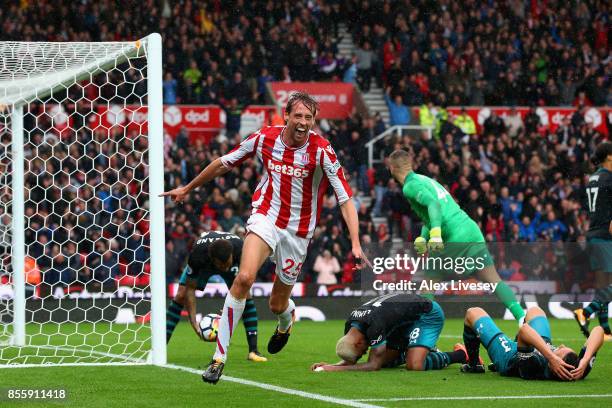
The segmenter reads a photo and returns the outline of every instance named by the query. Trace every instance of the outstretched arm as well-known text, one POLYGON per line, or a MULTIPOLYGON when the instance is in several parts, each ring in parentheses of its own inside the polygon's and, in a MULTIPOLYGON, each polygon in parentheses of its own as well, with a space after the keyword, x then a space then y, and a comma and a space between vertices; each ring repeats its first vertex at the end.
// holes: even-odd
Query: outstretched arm
POLYGON ((586 342, 585 347, 585 351, 579 363, 578 367, 571 371, 574 380, 578 380, 584 378, 587 369, 590 363, 592 358, 602 345, 604 340, 604 329, 600 326, 596 326, 591 332, 586 342))
POLYGON ((229 168, 224 166, 220 158, 217 158, 202 170, 198 176, 197 176, 186 185, 160 194, 160 196, 170 196, 173 201, 178 202, 182 202, 192 190, 204 184, 209 182, 215 178, 224 174, 229 171, 229 168))
MULTIPOLYGON (((361 247, 359 236, 359 228, 357 212, 352 199, 349 199, 340 205, 341 212, 349 231, 350 238, 352 245, 352 252, 354 257, 363 261, 369 266, 371 267, 370 263, 363 251, 361 247)), ((357 265, 359 270, 364 265, 357 265)))
POLYGON ((321 363, 315 364, 310 368, 314 371, 376 371, 383 367, 384 364, 387 360, 387 350, 384 344, 370 350, 367 362, 354 364, 344 361, 331 365, 321 365, 321 363))
POLYGON ((524 324, 519 331, 518 335, 519 345, 527 345, 535 347, 547 360, 551 369, 558 377, 571 382, 573 378, 570 372, 574 367, 573 367, 565 362, 551 351, 544 339, 531 327, 527 324, 524 324))
POLYGON ((185 308, 188 312, 189 318, 190 323, 193 329, 200 338, 203 338, 198 324, 196 320, 196 303, 195 292, 196 288, 195 283, 191 282, 188 280, 186 284, 185 301, 185 308))
POLYGON ((239 165, 247 159, 255 155, 261 135, 259 131, 252 134, 244 140, 230 152, 220 158, 217 158, 204 169, 191 182, 186 185, 161 194, 160 196, 170 196, 174 202, 182 202, 192 190, 226 173, 231 169, 239 165))

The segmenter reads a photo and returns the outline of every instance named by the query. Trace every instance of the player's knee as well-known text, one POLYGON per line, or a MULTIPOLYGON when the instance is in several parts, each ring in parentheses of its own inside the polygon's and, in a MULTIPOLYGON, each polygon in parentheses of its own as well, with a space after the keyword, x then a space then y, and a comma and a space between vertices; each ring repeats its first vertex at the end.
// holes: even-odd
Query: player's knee
POLYGON ((406 361, 405 367, 407 370, 414 371, 420 371, 424 370, 425 366, 425 361, 422 359, 408 359, 410 360, 406 361))
POLYGON ((466 311, 465 322, 468 323, 472 323, 474 322, 481 317, 486 316, 487 314, 485 310, 479 307, 471 307, 466 311))
POLYGON ((255 275, 244 272, 241 270, 237 277, 236 277, 232 286, 240 290, 240 292, 248 293, 255 280, 255 275))
POLYGON ((277 314, 277 315, 282 313, 286 310, 288 305, 286 301, 284 302, 279 301, 281 300, 276 300, 272 298, 270 298, 269 303, 269 308, 272 313, 277 314))
POLYGON ((529 321, 534 318, 538 316, 546 316, 546 315, 543 309, 542 309, 538 306, 533 306, 528 309, 526 314, 525 321, 529 321))

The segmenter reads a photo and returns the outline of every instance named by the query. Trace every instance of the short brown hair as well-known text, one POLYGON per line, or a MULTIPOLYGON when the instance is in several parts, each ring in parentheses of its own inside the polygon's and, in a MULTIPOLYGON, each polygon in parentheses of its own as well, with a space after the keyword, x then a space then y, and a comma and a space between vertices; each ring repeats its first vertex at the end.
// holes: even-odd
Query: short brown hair
POLYGON ((410 163, 411 165, 411 160, 412 158, 411 153, 407 151, 402 149, 398 149, 398 150, 393 151, 389 157, 389 162, 390 160, 391 164, 395 166, 397 164, 401 165, 406 163, 410 163))
POLYGON ((314 115, 316 115, 319 109, 319 105, 317 101, 311 96, 307 92, 297 91, 290 95, 285 108, 285 113, 290 114, 294 106, 299 102, 303 103, 311 112, 314 115))

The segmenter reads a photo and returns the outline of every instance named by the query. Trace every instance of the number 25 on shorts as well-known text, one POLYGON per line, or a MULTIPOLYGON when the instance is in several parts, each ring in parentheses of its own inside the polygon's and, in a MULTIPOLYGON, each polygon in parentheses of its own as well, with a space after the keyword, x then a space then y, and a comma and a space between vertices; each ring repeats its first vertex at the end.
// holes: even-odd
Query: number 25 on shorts
POLYGON ((289 258, 288 258, 283 261, 283 270, 282 268, 283 273, 289 276, 296 277, 298 276, 300 272, 302 267, 302 263, 295 264, 295 261, 289 258))

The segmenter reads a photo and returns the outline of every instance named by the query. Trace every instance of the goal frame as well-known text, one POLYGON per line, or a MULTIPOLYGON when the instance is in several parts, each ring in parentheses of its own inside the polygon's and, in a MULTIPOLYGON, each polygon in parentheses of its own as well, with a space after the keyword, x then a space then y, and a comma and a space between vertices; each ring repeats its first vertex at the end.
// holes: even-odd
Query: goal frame
MULTIPOLYGON (((64 86, 90 76, 93 66, 99 67, 98 72, 103 72, 106 65, 126 61, 138 52, 141 47, 146 47, 147 67, 147 114, 149 147, 149 205, 150 235, 150 271, 151 309, 150 313, 151 343, 147 363, 161 366, 167 364, 165 325, 166 316, 165 259, 164 201, 160 195, 164 190, 163 121, 162 68, 162 41, 160 33, 153 33, 142 39, 134 42, 131 53, 125 53, 125 61, 119 60, 117 55, 109 55, 106 61, 96 61, 95 65, 83 67, 81 71, 76 73, 70 72, 63 81, 59 75, 57 81, 46 88, 39 88, 12 101, 6 99, 1 102, 12 108, 11 119, 11 128, 12 170, 12 250, 11 257, 13 296, 12 346, 26 346, 25 238, 24 210, 25 206, 24 183, 24 129, 23 124, 24 106, 35 99, 43 97, 64 86)), ((131 364, 128 360, 123 364, 131 364)), ((7 366, 0 364, 0 368, 7 366)))

